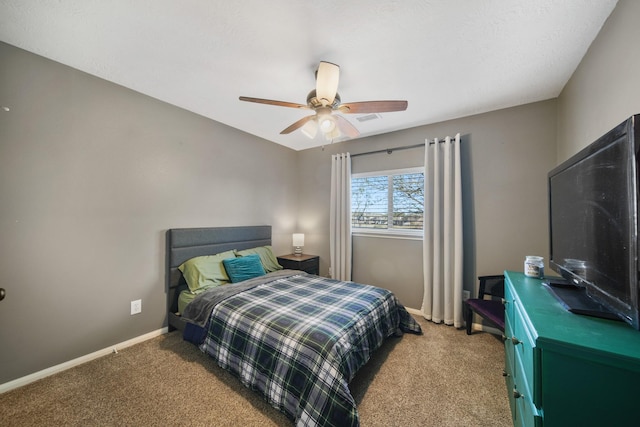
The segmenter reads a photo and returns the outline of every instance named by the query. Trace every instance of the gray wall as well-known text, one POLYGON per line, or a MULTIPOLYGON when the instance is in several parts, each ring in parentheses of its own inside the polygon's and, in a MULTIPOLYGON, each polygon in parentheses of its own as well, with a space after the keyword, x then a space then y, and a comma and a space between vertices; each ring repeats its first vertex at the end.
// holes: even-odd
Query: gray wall
POLYGON ((558 163, 562 162, 632 115, 640 113, 640 23, 640 3, 636 0, 620 0, 558 99, 558 163))
MULTIPOLYGON (((324 147, 295 152, 0 43, 0 104, 12 107, 11 113, 0 112, 0 286, 8 290, 8 298, 0 304, 0 384, 158 329, 165 324, 164 261, 164 232, 167 228, 218 225, 273 224, 276 252, 289 252, 291 231, 305 232, 305 252, 321 255, 321 274, 328 274, 328 217, 330 154, 349 151, 355 153, 414 143, 459 132, 463 135, 465 211, 465 288, 473 289, 476 275, 491 274, 507 269, 520 270, 525 254, 547 254, 546 172, 630 115, 640 112, 640 88, 637 84, 640 30, 635 21, 640 14, 640 1, 621 0, 558 99, 324 147), (143 314, 129 316, 129 301, 143 298, 143 314)), ((416 241, 382 242, 357 239, 355 264, 354 279, 364 278, 393 290, 408 307, 420 308, 422 272, 416 241), (373 264, 383 259, 389 270, 371 276, 373 264)), ((411 162, 422 158, 420 149, 366 158, 382 169, 392 162, 411 162)))
MULTIPOLYGON (((640 73, 640 27, 636 24, 640 13, 640 1, 620 0, 558 99, 368 138, 339 144, 328 145, 324 151, 312 149, 301 152, 299 164, 306 191, 301 188, 299 222, 302 230, 316 236, 309 249, 322 255, 321 268, 325 275, 328 270, 328 219, 325 206, 329 203, 329 188, 326 184, 331 154, 348 151, 354 153, 417 143, 427 138, 446 136, 461 131, 468 169, 462 174, 467 210, 464 217, 465 237, 465 289, 474 289, 476 275, 496 273, 505 269, 521 270, 525 254, 539 254, 548 259, 546 174, 549 170, 633 114, 640 113, 640 88, 637 77, 640 73)), ((422 268, 415 253, 422 247, 414 241, 386 242, 355 238, 354 246, 354 280, 364 279, 393 290, 408 307, 420 308, 422 268), (371 269, 381 262, 391 267, 383 272, 371 269)), ((392 168, 389 158, 383 155, 377 166, 381 169, 392 168)), ((423 153, 414 152, 419 158, 423 153)))
POLYGON ((0 384, 159 329, 166 325, 166 302, 164 273, 165 229, 179 227, 272 224, 276 252, 290 253, 297 208, 296 152, 7 45, 0 42, 0 104, 12 107, 10 112, 0 111, 0 285, 7 290, 7 298, 0 303, 0 384), (130 301, 142 298, 142 314, 130 316, 130 301))
MULTIPOLYGON (((427 138, 462 135, 462 144, 465 251, 465 289, 475 289, 477 275, 501 273, 505 269, 522 270, 525 255, 536 254, 548 257, 546 174, 555 164, 556 100, 541 102, 382 135, 301 151, 299 161, 301 187, 298 223, 303 231, 311 236, 305 240, 305 251, 321 254, 321 275, 328 272, 329 251, 328 240, 331 154, 348 151, 352 154, 421 143, 427 138)), ((406 306, 420 310, 422 299, 422 243, 418 241, 356 237, 354 241, 353 280, 390 288, 406 306)), ((353 160, 353 171, 394 169, 400 167, 424 165, 424 149, 414 149, 360 157, 353 160)))

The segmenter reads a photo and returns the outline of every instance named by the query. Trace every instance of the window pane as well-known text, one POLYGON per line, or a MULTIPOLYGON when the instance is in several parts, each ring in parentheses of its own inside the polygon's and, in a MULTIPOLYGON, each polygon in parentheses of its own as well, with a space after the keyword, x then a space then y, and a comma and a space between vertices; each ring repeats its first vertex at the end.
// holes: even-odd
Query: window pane
POLYGON ((388 180, 387 176, 375 176, 371 177, 353 178, 351 183, 352 187, 352 228, 361 228, 386 229, 388 220, 388 180))
POLYGON ((398 229, 422 229, 424 216, 423 214, 424 206, 424 173, 414 173, 412 174, 393 175, 393 228, 398 229))

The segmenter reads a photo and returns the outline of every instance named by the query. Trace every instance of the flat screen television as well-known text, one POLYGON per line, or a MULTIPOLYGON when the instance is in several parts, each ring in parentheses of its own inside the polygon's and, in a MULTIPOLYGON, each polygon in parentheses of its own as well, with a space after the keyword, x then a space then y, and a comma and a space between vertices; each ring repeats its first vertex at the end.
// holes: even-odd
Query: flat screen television
POLYGON ((548 281, 551 291, 572 312, 605 318, 622 320, 640 330, 638 267, 638 148, 639 114, 631 117, 548 173, 550 250, 550 267, 565 279, 548 281))

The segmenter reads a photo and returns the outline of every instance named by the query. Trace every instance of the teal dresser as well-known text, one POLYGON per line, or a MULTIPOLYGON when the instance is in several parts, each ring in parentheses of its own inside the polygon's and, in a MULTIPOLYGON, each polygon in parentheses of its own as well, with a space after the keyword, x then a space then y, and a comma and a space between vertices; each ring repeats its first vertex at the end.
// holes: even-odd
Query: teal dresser
POLYGON ((539 279, 526 277, 523 273, 505 271, 505 376, 514 426, 581 426, 640 426, 640 332, 625 323, 574 314, 564 309, 539 279))

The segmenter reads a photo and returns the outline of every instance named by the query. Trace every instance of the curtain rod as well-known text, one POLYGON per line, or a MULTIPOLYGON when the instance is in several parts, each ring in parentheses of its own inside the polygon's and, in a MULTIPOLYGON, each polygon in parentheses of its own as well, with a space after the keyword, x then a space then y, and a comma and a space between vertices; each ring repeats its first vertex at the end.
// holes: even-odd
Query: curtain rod
MULTIPOLYGON (((367 152, 352 154, 351 158, 365 155, 383 153, 391 154, 395 151, 417 148, 425 147, 425 143, 421 143, 419 144, 383 149, 367 152)), ((432 141, 428 141, 429 145, 433 145, 435 143, 435 139, 432 141)), ((443 139, 439 139, 439 142, 444 142, 445 138, 441 138, 443 139)))

